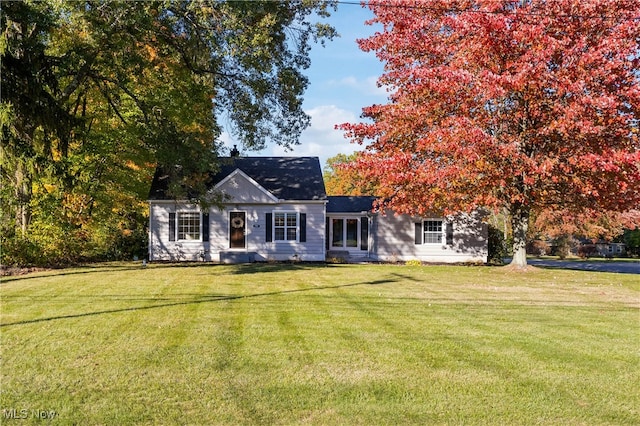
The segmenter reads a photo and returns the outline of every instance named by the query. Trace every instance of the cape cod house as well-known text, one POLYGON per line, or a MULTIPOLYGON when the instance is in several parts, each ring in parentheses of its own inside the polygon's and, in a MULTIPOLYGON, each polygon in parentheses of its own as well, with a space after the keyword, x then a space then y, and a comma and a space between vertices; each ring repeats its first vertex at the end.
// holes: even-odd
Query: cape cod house
POLYGON ((373 197, 335 197, 326 195, 320 164, 317 157, 231 157, 222 160, 220 171, 212 175, 209 182, 210 191, 226 194, 222 208, 215 207, 203 212, 199 206, 185 201, 171 199, 168 194, 168 176, 157 169, 150 192, 149 261, 207 261, 227 263, 294 260, 319 262, 334 258, 389 261, 418 260, 428 262, 487 262, 487 228, 478 214, 442 218, 436 215, 420 218, 403 215, 372 213, 373 197))

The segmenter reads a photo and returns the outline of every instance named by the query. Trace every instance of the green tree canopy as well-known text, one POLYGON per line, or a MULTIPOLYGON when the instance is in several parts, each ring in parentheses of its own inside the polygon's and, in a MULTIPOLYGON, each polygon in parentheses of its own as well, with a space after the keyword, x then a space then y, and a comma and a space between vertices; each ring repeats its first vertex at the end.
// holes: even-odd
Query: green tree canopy
POLYGON ((333 3, 321 1, 236 2, 232 1, 111 1, 61 2, 51 1, 2 2, 0 49, 2 72, 2 102, 0 106, 3 237, 17 232, 27 239, 53 224, 63 233, 76 232, 83 238, 90 239, 99 223, 130 223, 130 216, 140 215, 140 203, 146 198, 150 177, 157 164, 175 174, 177 190, 187 184, 196 190, 203 181, 204 172, 214 167, 221 146, 216 142, 225 124, 235 138, 248 149, 264 147, 268 142, 293 146, 310 120, 302 109, 303 93, 309 82, 302 72, 309 66, 310 43, 332 38, 336 33, 328 25, 310 22, 311 16, 326 17, 333 3))

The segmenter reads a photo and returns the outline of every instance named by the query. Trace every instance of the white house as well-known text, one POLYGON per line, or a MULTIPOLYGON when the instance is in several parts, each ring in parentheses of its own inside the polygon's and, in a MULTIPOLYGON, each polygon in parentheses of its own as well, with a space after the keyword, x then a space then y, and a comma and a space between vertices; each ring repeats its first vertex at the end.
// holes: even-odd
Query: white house
POLYGON ((324 261, 334 257, 354 259, 390 261, 415 259, 427 262, 487 262, 487 227, 478 215, 461 215, 445 218, 436 215, 420 218, 403 215, 372 213, 373 197, 327 197, 319 161, 317 157, 231 157, 222 160, 220 171, 210 176, 210 191, 226 194, 223 207, 202 211, 199 206, 183 200, 175 200, 168 196, 169 178, 160 168, 156 171, 150 193, 149 260, 154 261, 207 261, 229 263, 276 260, 324 261))

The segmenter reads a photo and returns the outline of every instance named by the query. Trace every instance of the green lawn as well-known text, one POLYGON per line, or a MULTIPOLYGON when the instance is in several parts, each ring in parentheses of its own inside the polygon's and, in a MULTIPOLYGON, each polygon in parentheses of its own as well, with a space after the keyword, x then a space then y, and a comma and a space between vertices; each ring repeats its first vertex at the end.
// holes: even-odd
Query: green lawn
POLYGON ((1 424, 42 424, 41 417, 52 416, 54 424, 498 424, 601 425, 640 424, 640 279, 635 275, 549 270, 520 273, 494 267, 367 265, 289 265, 189 266, 114 264, 5 278, 1 287, 1 424))

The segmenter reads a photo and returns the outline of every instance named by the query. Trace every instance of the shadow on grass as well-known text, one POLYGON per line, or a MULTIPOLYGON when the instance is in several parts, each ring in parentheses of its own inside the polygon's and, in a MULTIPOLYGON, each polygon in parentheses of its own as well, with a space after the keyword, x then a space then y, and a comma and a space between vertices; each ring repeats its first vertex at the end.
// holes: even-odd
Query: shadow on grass
MULTIPOLYGON (((377 285, 393 283, 399 281, 399 279, 380 279, 378 280, 332 286, 311 287, 302 289, 286 290, 251 294, 247 295, 228 295, 202 296, 194 300, 190 300, 167 303, 156 304, 147 306, 112 309, 99 311, 39 318, 0 324, 0 328, 12 326, 23 325, 58 320, 87 317, 107 314, 147 310, 178 306, 235 300, 257 298, 262 297, 305 292, 351 287, 365 285, 377 285)), ((162 299, 163 300, 172 300, 167 298, 162 299)))
POLYGON ((175 269, 182 268, 186 269, 195 268, 211 270, 229 268, 233 268, 229 273, 234 275, 277 272, 296 270, 303 270, 335 267, 337 265, 319 262, 273 263, 229 264, 224 264, 204 262, 158 263, 153 262, 147 266, 143 266, 141 262, 134 265, 130 263, 120 265, 96 264, 80 266, 76 269, 63 269, 59 270, 53 269, 43 273, 37 273, 25 275, 6 276, 2 277, 2 283, 6 283, 48 277, 55 277, 114 272, 137 271, 141 271, 147 268, 155 270, 160 269, 175 269))

